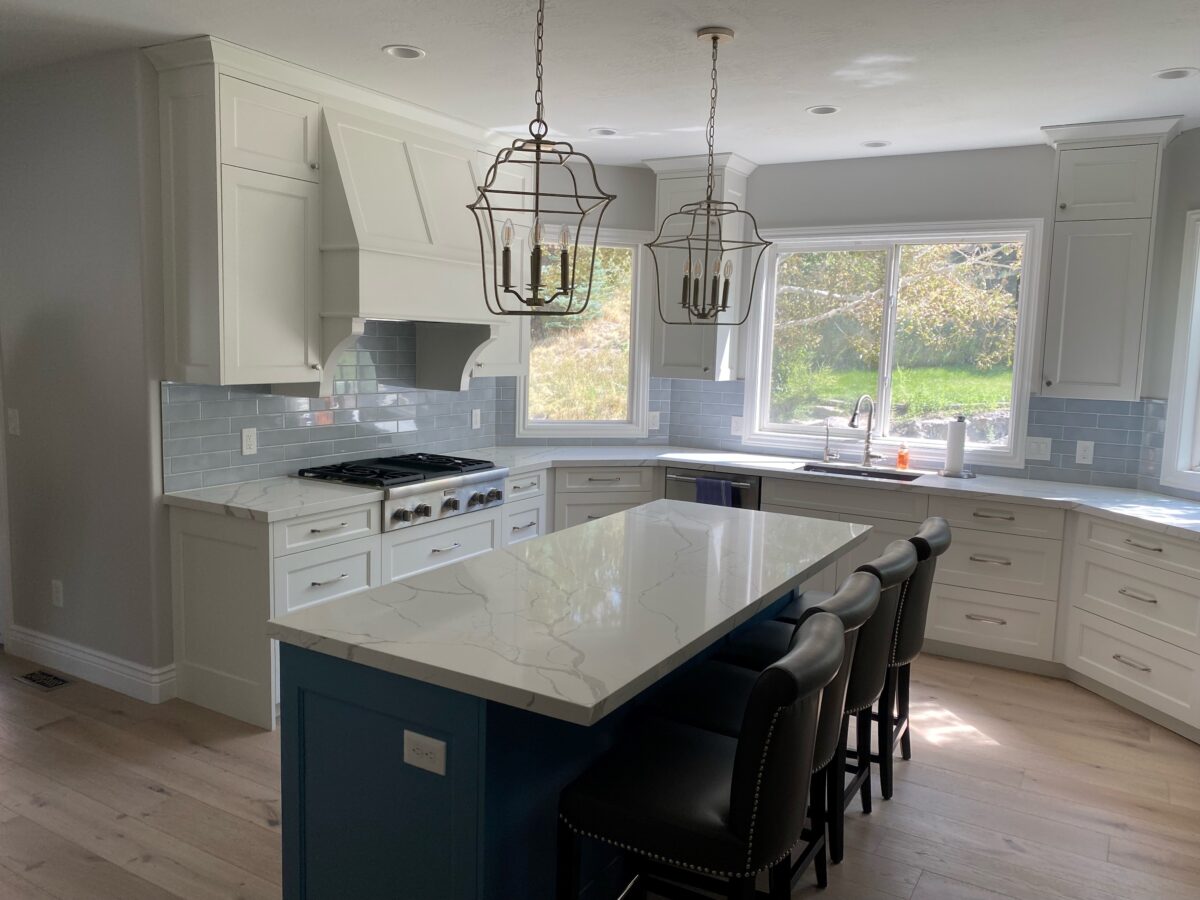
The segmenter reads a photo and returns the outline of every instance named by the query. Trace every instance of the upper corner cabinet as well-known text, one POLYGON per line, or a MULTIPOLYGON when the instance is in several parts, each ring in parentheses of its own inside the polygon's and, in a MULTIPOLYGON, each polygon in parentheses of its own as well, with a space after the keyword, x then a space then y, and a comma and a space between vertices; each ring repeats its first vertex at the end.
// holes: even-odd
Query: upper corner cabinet
POLYGON ((1159 150, 1158 145, 1152 143, 1109 147, 1089 147, 1060 150, 1056 221, 1073 221, 1142 218, 1149 219, 1153 213, 1159 150))
POLYGON ((167 379, 208 384, 304 383, 319 380, 320 268, 320 164, 317 134, 318 102, 222 74, 211 58, 160 70, 159 92, 164 248, 165 367, 167 379))

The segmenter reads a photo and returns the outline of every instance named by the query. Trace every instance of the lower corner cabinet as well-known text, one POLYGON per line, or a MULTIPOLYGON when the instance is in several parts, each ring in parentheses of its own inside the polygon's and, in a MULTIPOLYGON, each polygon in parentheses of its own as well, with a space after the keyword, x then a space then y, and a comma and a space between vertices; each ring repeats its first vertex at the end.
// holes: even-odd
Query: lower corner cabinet
POLYGON ((554 527, 558 530, 602 518, 650 502, 663 496, 662 469, 644 466, 597 468, 569 467, 555 469, 554 527))

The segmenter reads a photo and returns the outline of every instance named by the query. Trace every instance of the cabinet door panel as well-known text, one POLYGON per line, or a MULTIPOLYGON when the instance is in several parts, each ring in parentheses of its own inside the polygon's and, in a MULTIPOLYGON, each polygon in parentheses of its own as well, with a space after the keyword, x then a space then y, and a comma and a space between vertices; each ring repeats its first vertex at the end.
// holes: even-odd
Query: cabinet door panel
POLYGON ((227 76, 220 77, 221 129, 221 163, 316 182, 319 178, 318 103, 227 76))
POLYGON ((554 522, 556 531, 599 519, 650 502, 654 499, 653 494, 628 492, 609 494, 563 494, 557 500, 554 522))
POLYGON ((1150 218, 1153 207, 1158 148, 1154 143, 1141 145, 1063 150, 1059 157, 1058 211, 1055 218, 1059 221, 1076 221, 1127 218, 1150 218))
POLYGON ((230 166, 222 166, 223 225, 223 384, 306 382, 317 379, 311 366, 317 359, 316 339, 319 322, 317 295, 319 254, 318 235, 319 185, 230 166))
POLYGON ((1042 393, 1046 395, 1096 399, 1137 399, 1151 221, 1144 219, 1057 223, 1054 234, 1042 393))

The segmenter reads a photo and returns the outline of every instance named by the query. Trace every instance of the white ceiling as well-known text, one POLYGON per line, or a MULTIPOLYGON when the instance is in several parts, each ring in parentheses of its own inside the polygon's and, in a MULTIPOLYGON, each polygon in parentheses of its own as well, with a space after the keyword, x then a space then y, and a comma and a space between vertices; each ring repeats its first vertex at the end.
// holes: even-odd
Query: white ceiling
MULTIPOLYGON (((1200 66, 1200 2, 1193 0, 593 0, 548 0, 546 27, 547 120, 601 162, 628 163, 647 158, 702 152, 708 89, 708 47, 695 41, 694 30, 709 23, 732 26, 738 38, 722 48, 717 151, 734 151, 759 163, 921 152, 1038 143, 1041 125, 1183 113, 1186 127, 1200 126, 1200 76, 1172 82, 1152 78, 1154 71, 1174 66, 1200 66), (804 111, 817 103, 839 105, 843 112, 819 118, 804 111), (621 136, 595 139, 588 128, 614 126, 621 136), (861 141, 891 140, 887 150, 865 150, 861 141)), ((209 33, 491 128, 523 130, 532 113, 532 36, 536 0, 90 0, 0 0, 0 73, 96 52, 209 33), (429 51, 422 61, 396 61, 378 50, 391 41, 416 44, 429 51)))

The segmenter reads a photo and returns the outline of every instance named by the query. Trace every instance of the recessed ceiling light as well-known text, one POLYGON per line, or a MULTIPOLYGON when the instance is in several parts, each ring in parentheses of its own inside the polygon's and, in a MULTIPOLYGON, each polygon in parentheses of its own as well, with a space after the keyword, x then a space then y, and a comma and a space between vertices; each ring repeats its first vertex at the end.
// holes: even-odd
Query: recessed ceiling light
POLYGON ((592 135, 605 137, 617 135, 618 133, 617 129, 609 127, 593 127, 588 130, 592 135))
POLYGON ((381 47, 382 52, 395 58, 409 60, 422 58, 426 55, 426 51, 421 48, 412 45, 402 44, 391 44, 381 47))
POLYGON ((840 111, 839 107, 831 105, 818 105, 807 108, 807 112, 814 115, 829 115, 834 114, 840 111))
POLYGON ((891 145, 891 142, 886 140, 871 140, 862 142, 861 146, 873 149, 883 148, 891 145))
POLYGON ((1200 73, 1200 69, 1193 67, 1177 67, 1166 69, 1156 72, 1154 77, 1164 80, 1177 80, 1190 77, 1200 73))

